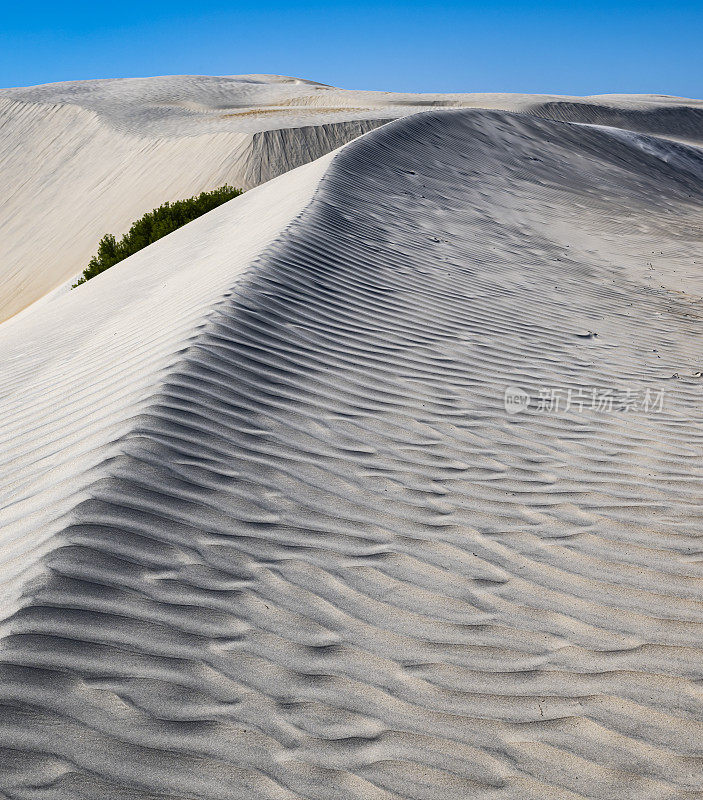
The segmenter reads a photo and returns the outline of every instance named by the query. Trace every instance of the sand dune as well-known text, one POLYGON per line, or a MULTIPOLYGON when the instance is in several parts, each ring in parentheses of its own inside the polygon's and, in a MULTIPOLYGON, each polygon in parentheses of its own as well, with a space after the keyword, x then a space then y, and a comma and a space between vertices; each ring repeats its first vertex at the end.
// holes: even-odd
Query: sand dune
POLYGON ((123 234, 136 218, 166 200, 177 200, 228 182, 246 189, 315 159, 388 120, 434 106, 481 107, 524 112, 555 119, 620 127, 700 142, 703 108, 701 101, 659 96, 612 96, 581 98, 546 95, 475 94, 411 94, 346 90, 282 76, 246 75, 225 77, 189 76, 73 82, 0 90, 0 181, 6 189, 0 200, 0 321, 10 317, 75 277, 85 267, 103 233, 123 234))
POLYGON ((552 121, 503 111, 435 110, 394 121, 221 207, 68 294, 34 307, 0 327, 2 396, 12 443, 2 472, 4 615, 0 653, 0 792, 14 800, 161 798, 308 800, 578 800, 702 799, 700 524, 703 463, 701 344, 703 156, 698 148, 638 133, 552 121), (537 397, 555 389, 660 395, 662 408, 541 409, 537 397), (528 410, 507 414, 503 393, 512 385, 532 396, 528 410))

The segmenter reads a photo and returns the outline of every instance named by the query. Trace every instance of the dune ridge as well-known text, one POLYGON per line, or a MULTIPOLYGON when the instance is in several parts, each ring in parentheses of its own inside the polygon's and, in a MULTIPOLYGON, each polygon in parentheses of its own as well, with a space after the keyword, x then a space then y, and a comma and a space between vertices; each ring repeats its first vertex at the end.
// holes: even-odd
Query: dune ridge
POLYGON ((703 159, 699 149, 650 137, 496 111, 431 111, 392 122, 218 209, 44 308, 53 320, 34 310, 0 328, 6 361, 4 397, 20 391, 14 435, 26 452, 25 497, 9 542, 39 548, 29 553, 2 552, 27 567, 17 585, 17 611, 3 624, 0 732, 0 791, 13 798, 154 798, 368 800, 702 798, 700 495, 703 476, 700 332, 703 159), (660 411, 540 411, 534 400, 546 387, 662 390, 660 411), (49 460, 83 431, 103 431, 86 444, 86 461, 62 483, 30 450, 39 427, 49 460), (234 249, 249 220, 286 190, 291 203, 247 254, 234 249), (122 294, 102 335, 82 341, 89 319, 66 331, 56 324, 102 306, 120 286, 122 294), (92 417, 80 402, 52 403, 48 392, 59 378, 91 387, 92 417), (528 410, 511 416, 502 401, 507 386, 521 386, 533 399, 528 410), (118 362, 105 344, 114 331, 122 348, 145 355, 118 362), (160 297, 172 298, 167 319, 150 321, 160 297), (35 503, 53 509, 46 519, 24 514, 35 503), (80 356, 57 374, 77 340, 80 356), (111 377, 128 389, 113 399, 111 377), (57 329, 51 349, 37 345, 57 329))
POLYGON ((13 612, 18 587, 44 545, 55 546, 61 515, 71 508, 93 478, 93 469, 109 461, 116 442, 128 430, 164 375, 201 329, 214 305, 221 301, 238 275, 305 205, 326 166, 322 159, 301 172, 294 171, 276 184, 276 208, 268 208, 268 193, 252 190, 235 205, 228 203, 203 218, 197 228, 184 227, 136 254, 82 287, 0 326, 0 398, 3 408, 4 447, 2 455, 1 522, 6 548, 4 552, 2 618, 13 612))
POLYGON ((652 95, 586 97, 474 93, 420 94, 339 89, 310 81, 275 75, 245 75, 237 76, 169 76, 134 79, 79 81, 0 90, 0 180, 7 188, 0 200, 0 323, 56 290, 64 291, 94 253, 99 239, 108 231, 120 237, 135 219, 167 200, 181 199, 226 183, 247 189, 319 157, 386 121, 433 107, 480 107, 527 113, 560 120, 615 126, 700 143, 702 101, 652 95))

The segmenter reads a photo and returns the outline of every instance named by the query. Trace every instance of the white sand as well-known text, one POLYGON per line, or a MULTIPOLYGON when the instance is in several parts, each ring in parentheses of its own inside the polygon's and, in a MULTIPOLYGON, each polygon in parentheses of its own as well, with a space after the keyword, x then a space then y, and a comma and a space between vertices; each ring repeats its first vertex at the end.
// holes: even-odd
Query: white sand
POLYGON ((32 87, 0 90, 0 222, 0 321, 12 316, 79 274, 96 250, 98 240, 106 233, 123 234, 134 220, 166 200, 176 200, 227 183, 248 189, 320 156, 385 121, 432 106, 469 106, 521 111, 556 119, 616 126, 691 139, 703 139, 703 102, 658 96, 612 96, 580 98, 539 95, 475 94, 420 95, 344 90, 281 76, 254 75, 225 77, 189 76, 71 82, 32 87))
POLYGON ((55 297, 0 326, 0 386, 9 450, 2 470, 4 615, 0 653, 0 792, 11 798, 326 800, 674 800, 703 798, 700 523, 703 476, 701 345, 703 158, 699 149, 637 134, 493 111, 450 109, 400 119, 228 203, 68 294, 55 297), (664 391, 662 411, 539 411, 534 398, 547 387, 664 391), (508 385, 522 386, 534 399, 528 411, 507 415, 502 396, 508 385))

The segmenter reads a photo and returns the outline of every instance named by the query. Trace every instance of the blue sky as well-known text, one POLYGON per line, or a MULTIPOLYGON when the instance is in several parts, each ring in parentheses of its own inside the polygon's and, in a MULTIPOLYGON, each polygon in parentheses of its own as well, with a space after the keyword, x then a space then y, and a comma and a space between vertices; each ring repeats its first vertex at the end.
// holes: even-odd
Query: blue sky
POLYGON ((703 97, 703 2, 598 2, 508 3, 441 2, 377 3, 273 2, 265 3, 172 0, 168 3, 129 0, 116 4, 95 2, 7 3, 0 4, 0 87, 79 79, 176 74, 231 74, 261 72, 294 75, 344 87, 412 91, 501 91, 581 94, 635 92, 703 97))

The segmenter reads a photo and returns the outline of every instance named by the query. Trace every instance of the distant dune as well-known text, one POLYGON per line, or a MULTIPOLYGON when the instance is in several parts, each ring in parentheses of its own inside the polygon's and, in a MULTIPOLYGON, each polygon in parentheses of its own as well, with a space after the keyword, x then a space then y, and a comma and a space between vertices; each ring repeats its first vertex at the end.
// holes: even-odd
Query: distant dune
POLYGON ((133 220, 165 201, 181 199, 226 183, 247 189, 315 159, 388 120, 432 107, 481 107, 523 112, 565 121, 595 123, 697 141, 703 138, 703 102, 658 96, 611 96, 579 98, 542 95, 450 94, 421 95, 345 90, 282 76, 252 75, 224 77, 188 76, 68 82, 35 87, 0 90, 0 182, 6 188, 0 199, 0 322, 74 278, 85 267, 104 233, 123 234, 133 220))
POLYGON ((17 274, 28 275, 34 245, 37 298, 78 270, 96 234, 119 227, 172 192, 181 195, 261 170, 251 184, 309 160, 196 220, 70 292, 58 292, 0 325, 0 393, 4 414, 0 501, 0 795, 17 800, 672 800, 703 799, 701 504, 703 496, 703 152, 696 145, 701 102, 664 98, 527 98, 472 95, 421 100, 493 107, 416 110, 406 96, 336 90, 290 79, 239 76, 83 83, 4 92, 16 155, 31 161, 10 245, 17 274), (355 106, 351 113, 319 111, 325 135, 300 122, 319 96, 318 109, 355 106), (31 232, 31 222, 53 216, 52 230, 82 222, 51 250, 50 225, 31 232), (249 115, 226 131, 232 108, 276 107, 275 115, 249 115), (393 107, 401 116, 318 158, 314 156, 386 118, 393 107))

